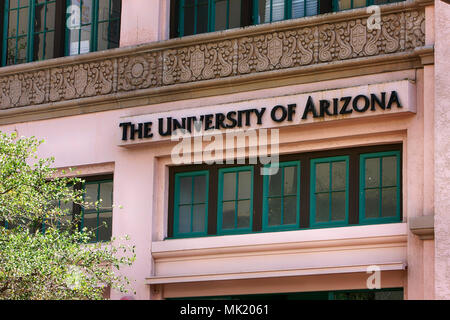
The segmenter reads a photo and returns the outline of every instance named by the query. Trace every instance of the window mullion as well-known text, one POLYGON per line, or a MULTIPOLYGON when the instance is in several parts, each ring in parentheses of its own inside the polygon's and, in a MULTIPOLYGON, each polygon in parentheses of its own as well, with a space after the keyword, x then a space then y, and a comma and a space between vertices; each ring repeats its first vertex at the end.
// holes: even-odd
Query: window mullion
POLYGON ((94 52, 97 51, 98 35, 98 31, 99 11, 99 1, 97 0, 93 0, 93 4, 94 4, 92 13, 91 18, 91 24, 92 22, 91 31, 91 48, 90 52, 94 52))
POLYGON ((381 219, 382 215, 382 193, 383 189, 382 178, 382 161, 383 157, 380 157, 379 160, 380 163, 379 164, 380 168, 379 173, 379 209, 379 216, 381 219))
POLYGON ((27 54, 26 61, 30 63, 33 59, 34 41, 33 42, 34 34, 34 16, 35 2, 33 1, 29 1, 28 4, 29 5, 28 10, 29 17, 28 19, 29 23, 28 27, 27 44, 27 54))
POLYGON ((5 66, 6 64, 7 53, 8 45, 7 47, 8 40, 7 42, 8 35, 9 15, 9 0, 6 0, 5 3, 4 18, 4 22, 3 29, 4 27, 3 34, 3 46, 2 55, 2 66, 5 66))
POLYGON ((281 212, 280 213, 280 224, 283 225, 284 219, 283 220, 284 214, 284 174, 285 172, 284 167, 282 167, 278 169, 280 169, 282 170, 281 175, 281 203, 280 208, 281 212))
POLYGON ((190 232, 193 232, 193 221, 194 203, 194 177, 191 177, 191 194, 190 217, 190 232))
POLYGON ((238 214, 238 207, 239 201, 238 197, 239 179, 239 171, 236 172, 235 187, 235 200, 236 198, 235 207, 235 218, 234 220, 235 224, 235 228, 237 228, 238 214))
POLYGON ((332 221, 332 192, 333 194, 332 185, 332 166, 333 162, 330 162, 329 165, 329 191, 330 189, 329 196, 329 221, 332 221))

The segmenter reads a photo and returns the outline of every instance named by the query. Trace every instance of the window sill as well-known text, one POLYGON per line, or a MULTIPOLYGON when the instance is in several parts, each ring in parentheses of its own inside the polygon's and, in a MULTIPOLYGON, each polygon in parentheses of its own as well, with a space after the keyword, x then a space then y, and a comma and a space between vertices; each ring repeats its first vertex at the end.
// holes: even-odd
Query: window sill
POLYGON ((406 242, 407 228, 407 223, 391 223, 384 224, 316 229, 299 230, 278 232, 256 233, 235 235, 222 235, 211 237, 206 242, 204 237, 176 239, 168 239, 161 241, 152 242, 152 255, 156 258, 160 258, 190 256, 202 253, 206 254, 229 253, 264 251, 268 250, 296 248, 320 248, 344 245, 353 245, 373 243, 383 243, 395 239, 406 242))

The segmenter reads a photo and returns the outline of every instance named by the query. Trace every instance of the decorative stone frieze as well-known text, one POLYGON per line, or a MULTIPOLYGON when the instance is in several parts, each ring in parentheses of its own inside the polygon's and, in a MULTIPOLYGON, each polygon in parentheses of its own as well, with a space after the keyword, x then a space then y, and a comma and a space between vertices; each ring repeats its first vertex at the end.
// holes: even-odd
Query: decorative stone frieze
POLYGON ((28 70, 26 66, 13 66, 0 69, 0 109, 46 104, 152 88, 165 87, 179 84, 200 82, 205 80, 229 78, 278 70, 286 70, 305 66, 325 64, 332 62, 406 52, 413 52, 415 48, 425 46, 425 16, 423 7, 413 3, 383 6, 381 17, 381 29, 368 29, 367 24, 368 15, 364 8, 348 12, 343 12, 275 23, 234 30, 165 41, 132 48, 123 48, 76 57, 68 57, 54 60, 59 64, 48 61, 32 63, 28 70))

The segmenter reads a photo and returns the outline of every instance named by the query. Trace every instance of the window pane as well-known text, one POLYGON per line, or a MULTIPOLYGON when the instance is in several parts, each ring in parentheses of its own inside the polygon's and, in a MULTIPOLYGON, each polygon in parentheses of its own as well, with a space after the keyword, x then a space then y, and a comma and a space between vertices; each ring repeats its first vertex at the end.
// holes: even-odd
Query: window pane
POLYGON ((179 206, 178 228, 178 232, 181 233, 187 233, 191 231, 191 205, 186 205, 182 206, 179 206))
POLYGON ((184 35, 193 35, 194 33, 194 19, 195 15, 194 0, 185 0, 184 13, 184 35))
POLYGON ((235 171, 230 173, 225 173, 223 176, 223 200, 234 200, 236 197, 236 175, 235 171))
MULTIPOLYGON (((85 190, 86 190, 85 194, 85 198, 84 198, 86 202, 95 203, 98 199, 98 184, 94 184, 93 183, 89 184, 86 184, 85 190)), ((88 207, 91 209, 92 209, 92 207, 88 207)))
POLYGON ((379 209, 380 211, 379 204, 379 199, 380 195, 379 193, 379 189, 371 189, 365 191, 365 214, 366 218, 375 218, 379 217, 379 209))
POLYGON ((297 197, 293 196, 294 197, 288 197, 284 199, 284 205, 283 220, 283 224, 296 224, 297 222, 297 197))
POLYGON ((9 8, 11 9, 19 7, 18 6, 18 0, 10 0, 9 4, 9 8))
POLYGON ((120 47, 119 46, 120 40, 120 20, 114 20, 110 22, 109 27, 108 37, 109 45, 108 49, 120 47))
POLYGON ((329 194, 327 193, 323 193, 321 194, 317 194, 316 197, 316 213, 315 218, 316 222, 328 222, 329 220, 329 194))
POLYGON ((318 13, 318 1, 316 0, 307 0, 306 5, 306 15, 308 16, 317 15, 318 13))
POLYGON ((179 192, 179 203, 182 204, 190 204, 192 201, 192 177, 181 177, 179 180, 180 187, 179 192))
POLYGON ((200 33, 204 33, 208 31, 208 0, 197 0, 198 5, 197 8, 197 29, 196 33, 198 34, 200 33))
MULTIPOLYGON (((284 19, 285 15, 285 0, 272 0, 272 21, 279 21, 284 19)), ((270 6, 270 1, 267 1, 269 4, 270 6)))
POLYGON ((105 183, 101 183, 100 188, 100 199, 102 199, 101 208, 104 209, 111 209, 112 207, 113 184, 113 182, 107 182, 105 183))
POLYGON ((297 167, 285 167, 284 170, 284 195, 292 195, 297 193, 297 167))
POLYGON ((281 223, 281 198, 269 198, 268 201, 268 224, 269 226, 280 225, 281 223))
POLYGON ((250 200, 244 200, 238 202, 238 215, 237 228, 248 228, 250 225, 250 200))
POLYGON ((316 164, 316 192, 329 191, 330 186, 329 184, 330 180, 329 173, 329 169, 330 163, 320 163, 316 164))
POLYGON ((108 22, 98 23, 98 31, 97 46, 97 50, 99 51, 108 49, 109 44, 108 39, 109 41, 108 27, 109 23, 108 22))
POLYGON ((247 199, 251 198, 251 190, 252 178, 251 171, 241 171, 240 173, 239 171, 238 191, 238 198, 241 199, 247 199))
POLYGON ((44 33, 39 33, 41 34, 36 34, 34 35, 33 52, 33 59, 34 61, 41 60, 44 58, 44 49, 45 45, 44 40, 44 33))
POLYGON ((365 7, 367 5, 366 1, 368 0, 353 0, 353 8, 365 7))
POLYGON ((379 158, 370 158, 365 160, 365 184, 366 188, 373 187, 378 187, 380 182, 379 183, 380 167, 380 162, 379 158))
MULTIPOLYGON (((95 229, 97 228, 97 213, 84 213, 83 218, 83 228, 87 228, 88 231, 93 231, 95 235, 97 233, 95 229)), ((95 238, 92 240, 96 240, 95 238)))
POLYGON ((98 237, 98 241, 107 241, 111 240, 112 232, 112 213, 110 212, 106 212, 108 213, 103 213, 99 214, 99 224, 98 237))
POLYGON ((27 62, 27 43, 28 45, 27 39, 26 37, 22 37, 18 39, 17 44, 17 50, 16 63, 23 63, 27 62))
MULTIPOLYGON (((81 14, 81 21, 82 25, 89 24, 91 23, 92 19, 92 11, 93 9, 92 4, 92 0, 84 0, 82 1, 81 14)), ((75 2, 75 4, 80 1, 73 1, 71 2, 73 3, 75 2)))
POLYGON ((48 59, 53 58, 55 57, 54 52, 55 38, 54 40, 55 33, 53 32, 48 32, 46 33, 45 42, 45 50, 43 59, 48 59))
POLYGON ((50 30, 55 30, 56 16, 56 3, 54 2, 52 3, 47 3, 47 8, 46 15, 47 13, 46 22, 47 31, 50 30))
POLYGON ((340 162, 335 162, 331 163, 332 167, 332 190, 345 190, 346 186, 346 162, 342 161, 340 162))
POLYGON ((18 35, 26 35, 28 34, 29 18, 28 13, 29 15, 29 8, 27 7, 25 8, 19 9, 19 18, 18 35))
POLYGON ((99 0, 98 3, 98 20, 101 21, 106 21, 108 20, 110 15, 109 10, 109 0, 99 0))
POLYGON ((43 32, 45 29, 45 6, 44 4, 40 4, 35 6, 34 21, 34 32, 43 32))
POLYGON ((215 2, 215 31, 221 30, 225 30, 227 27, 227 0, 220 0, 215 2))
POLYGON ((305 15, 305 13, 304 0, 292 0, 292 18, 297 18, 306 16, 305 15))
POLYGON ((17 53, 16 50, 16 39, 14 38, 12 39, 8 39, 7 57, 7 61, 6 63, 7 65, 11 65, 15 63, 15 58, 17 53))
POLYGON ((281 183, 283 171, 283 168, 280 168, 277 173, 277 174, 268 176, 269 196, 280 196, 281 194, 282 183, 281 183))
POLYGON ((194 203, 200 203, 205 202, 207 201, 206 196, 206 177, 207 176, 204 175, 200 176, 195 176, 194 179, 194 203))
MULTIPOLYGON (((259 0, 258 3, 258 19, 257 23, 259 24, 261 23, 265 23, 269 22, 270 18, 270 12, 267 16, 266 13, 266 9, 267 11, 271 8, 267 9, 266 8, 266 0, 259 0)), ((269 1, 269 5, 270 7, 270 3, 269 1)))
POLYGON ((333 192, 331 195, 331 203, 332 207, 331 218, 332 221, 341 221, 345 220, 345 203, 346 193, 344 192, 333 192))
POLYGON ((397 188, 393 187, 395 188, 390 188, 382 189, 382 217, 389 217, 396 216, 397 196, 396 197, 397 192, 397 188))
POLYGON ((241 25, 241 0, 230 0, 230 4, 229 23, 229 28, 233 28, 240 27, 241 25))
POLYGON ((201 232, 205 231, 206 210, 206 205, 202 204, 200 205, 194 205, 193 208, 193 221, 192 232, 201 232))
POLYGON ((14 10, 9 12, 9 20, 8 33, 8 37, 12 37, 16 36, 17 32, 17 10, 14 10))
POLYGON ((397 157, 393 156, 391 157, 383 157, 382 160, 382 185, 385 186, 396 186, 397 184, 397 157))
POLYGON ((120 19, 121 17, 121 0, 112 0, 111 3, 110 13, 111 15, 111 19, 120 19))
POLYGON ((223 203, 222 218, 222 228, 225 229, 230 229, 235 227, 235 203, 236 202, 233 201, 229 202, 225 202, 223 203))
POLYGON ((339 10, 341 10, 350 9, 351 7, 351 0, 339 0, 338 5, 339 3, 339 10))

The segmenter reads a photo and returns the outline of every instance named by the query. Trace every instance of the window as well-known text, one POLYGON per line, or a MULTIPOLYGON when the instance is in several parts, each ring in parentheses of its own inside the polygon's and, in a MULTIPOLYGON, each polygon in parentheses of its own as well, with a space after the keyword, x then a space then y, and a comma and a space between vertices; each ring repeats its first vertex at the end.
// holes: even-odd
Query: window
POLYGON ((68 20, 70 20, 70 26, 67 30, 67 38, 68 42, 66 48, 66 55, 74 55, 96 51, 114 48, 119 46, 121 8, 121 0, 67 0, 67 6, 68 20))
POLYGON ((199 172, 185 173, 180 173, 175 176, 175 221, 174 236, 184 236, 182 237, 206 235, 208 204, 208 190, 209 176, 208 171, 197 171, 199 172))
POLYGON ((403 0, 172 0, 171 13, 171 38, 229 29, 279 21, 283 20, 317 15, 330 12, 362 7, 374 4, 381 4, 401 1, 403 0))
POLYGON ((169 168, 168 238, 173 238, 248 233, 253 232, 266 232, 398 222, 402 222, 401 199, 401 163, 402 145, 395 144, 315 152, 281 155, 278 163, 279 169, 274 175, 260 175, 266 165, 260 163, 252 164, 246 158, 246 163, 238 165, 228 165, 224 164, 175 166, 169 168))
POLYGON ((218 234, 225 233, 247 232, 251 231, 252 225, 253 191, 253 167, 243 167, 219 169, 219 182, 218 229, 218 234))
POLYGON ((121 0, 69 0, 65 1, 55 0, 5 0, 0 2, 3 11, 2 20, 3 31, 2 52, 2 66, 17 64, 54 58, 66 55, 72 55, 119 47, 121 4, 121 0))
MULTIPOLYGON (((70 201, 68 202, 60 201, 56 204, 68 214, 61 219, 68 221, 75 221, 78 228, 81 230, 85 227, 94 233, 92 242, 109 241, 112 235, 112 215, 113 193, 113 175, 106 175, 104 176, 95 176, 82 178, 86 181, 83 185, 78 184, 73 187, 77 190, 85 189, 84 200, 92 205, 82 208, 81 206, 70 201), (97 206, 94 204, 98 202, 97 206)), ((69 228, 70 224, 64 225, 58 222, 57 228, 69 228)), ((42 230, 45 231, 45 223, 42 230)))
POLYGON ((298 161, 280 163, 278 173, 273 175, 265 175, 263 186, 264 191, 263 210, 263 229, 268 231, 272 230, 291 229, 298 228, 299 224, 300 200, 300 189, 299 185, 300 177, 300 162, 298 161))
POLYGON ((81 229, 86 228, 94 233, 93 242, 104 241, 108 241, 111 239, 112 231, 112 214, 113 192, 113 184, 112 180, 107 179, 105 180, 96 180, 86 181, 84 187, 85 190, 84 201, 92 203, 102 200, 98 205, 82 209, 81 229))
POLYGON ((361 155, 360 178, 360 223, 369 223, 372 221, 388 222, 398 220, 400 215, 400 155, 398 151, 395 152, 389 152, 365 154, 361 155))
POLYGON ((28 0, 4 0, 3 34, 3 44, 2 65, 10 65, 52 58, 59 55, 58 48, 58 43, 62 33, 57 28, 58 21, 57 17, 61 12, 62 7, 60 1, 28 0))
POLYGON ((315 159, 311 161, 311 226, 319 227, 344 225, 348 224, 348 155, 342 157, 338 157, 315 159))

